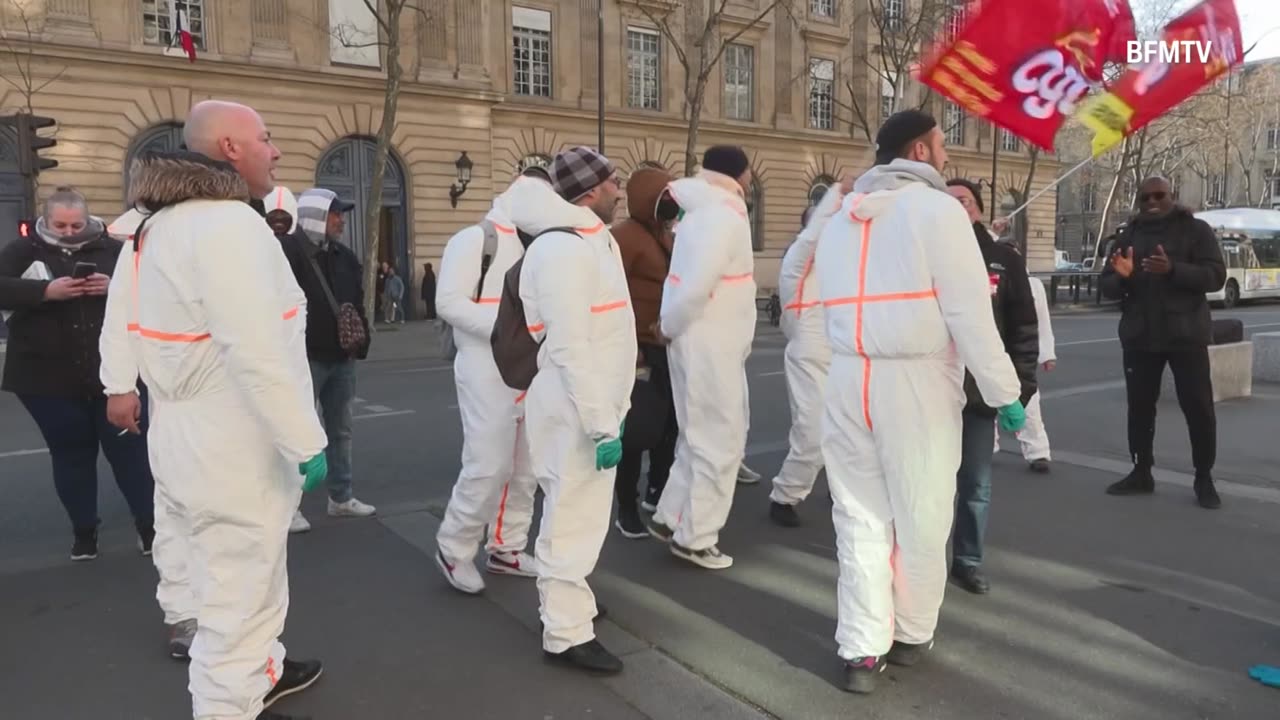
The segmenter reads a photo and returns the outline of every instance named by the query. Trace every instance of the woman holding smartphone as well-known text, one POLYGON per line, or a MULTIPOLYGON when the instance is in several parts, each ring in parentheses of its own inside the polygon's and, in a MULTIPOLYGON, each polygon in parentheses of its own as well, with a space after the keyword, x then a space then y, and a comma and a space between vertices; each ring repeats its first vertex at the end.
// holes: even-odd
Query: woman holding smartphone
MULTIPOLYGON (((107 235, 103 221, 89 214, 84 196, 71 187, 59 187, 47 200, 32 237, 19 237, 0 250, 0 310, 4 310, 10 332, 0 389, 16 394, 39 428, 50 451, 55 489, 73 527, 74 541, 71 560, 90 560, 97 557, 98 506, 97 461, 100 446, 134 517, 142 554, 150 554, 153 537, 153 485, 144 434, 122 433, 107 422, 105 393, 99 378, 99 342, 109 281, 123 245, 107 235)), ((142 403, 145 424, 146 401, 142 403)))

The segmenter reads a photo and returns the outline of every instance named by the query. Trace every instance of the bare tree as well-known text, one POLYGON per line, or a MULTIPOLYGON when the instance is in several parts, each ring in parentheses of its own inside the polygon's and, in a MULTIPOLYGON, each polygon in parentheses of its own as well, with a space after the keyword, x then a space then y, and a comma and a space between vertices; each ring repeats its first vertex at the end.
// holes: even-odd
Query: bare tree
MULTIPOLYGON (((1007 174, 1003 179, 1004 189, 1013 202, 1015 208, 1020 207, 1031 197, 1031 191, 1041 151, 1039 147, 1027 143, 1026 150, 1029 164, 1025 175, 1007 174)), ((1029 228, 1028 213, 1024 211, 1015 216, 1012 223, 1015 241, 1021 253, 1025 256, 1027 252, 1027 239, 1029 228)))
POLYGON ((14 32, 4 32, 0 38, 3 47, 0 53, 3 63, 0 67, 0 78, 19 93, 22 104, 18 111, 34 115, 34 99, 36 95, 55 82, 66 72, 67 66, 61 66, 46 77, 38 77, 36 72, 35 49, 44 34, 46 18, 42 13, 33 12, 31 3, 18 0, 8 0, 6 27, 11 25, 9 21, 15 21, 14 32))
POLYGON ((376 277, 380 254, 380 216, 386 167, 396 120, 398 101, 404 70, 400 58, 402 45, 401 32, 401 18, 406 10, 416 12, 426 18, 427 12, 414 0, 363 0, 364 5, 376 23, 377 37, 373 38, 352 23, 331 24, 327 29, 345 48, 380 47, 383 54, 386 70, 386 82, 380 124, 375 138, 376 142, 372 172, 372 184, 365 207, 364 227, 366 234, 364 265, 364 307, 367 317, 373 318, 375 313, 376 277))
POLYGON ((766 0, 756 14, 745 21, 726 14, 729 0, 688 0, 683 3, 683 13, 676 13, 680 6, 675 3, 661 3, 667 10, 657 13, 650 3, 638 0, 635 5, 658 28, 669 44, 685 74, 683 91, 686 117, 689 123, 686 141, 684 171, 689 176, 697 164, 696 150, 706 91, 712 73, 722 58, 727 46, 734 43, 746 32, 757 26, 771 13, 775 13, 775 22, 781 22, 780 14, 791 16, 791 0, 766 0))

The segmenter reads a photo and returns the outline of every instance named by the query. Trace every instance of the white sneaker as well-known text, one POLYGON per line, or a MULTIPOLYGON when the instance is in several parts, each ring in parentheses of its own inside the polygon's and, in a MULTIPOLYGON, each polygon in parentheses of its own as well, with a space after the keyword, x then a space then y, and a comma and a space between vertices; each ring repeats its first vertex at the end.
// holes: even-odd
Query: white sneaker
POLYGON ((717 570, 730 568, 733 563, 733 558, 722 553, 717 546, 695 551, 680 546, 673 541, 670 546, 673 555, 707 569, 717 570))
POLYGON ((524 577, 537 577, 537 569, 536 560, 525 552, 508 552, 504 553, 489 553, 486 563, 486 570, 494 574, 524 577))
POLYGON ((340 504, 330 499, 328 503, 328 514, 332 517, 366 517, 374 515, 376 511, 375 507, 364 503, 354 498, 340 504))
POLYGON ((761 475, 744 464, 740 465, 737 478, 738 484, 756 484, 762 479, 761 475))
POLYGON ((302 514, 300 510, 295 510, 289 530, 290 533, 304 533, 310 531, 312 527, 308 520, 302 514))
POLYGON ((438 549, 434 560, 448 582, 456 589, 467 594, 477 594, 485 590, 485 583, 473 562, 452 562, 446 559, 438 549))

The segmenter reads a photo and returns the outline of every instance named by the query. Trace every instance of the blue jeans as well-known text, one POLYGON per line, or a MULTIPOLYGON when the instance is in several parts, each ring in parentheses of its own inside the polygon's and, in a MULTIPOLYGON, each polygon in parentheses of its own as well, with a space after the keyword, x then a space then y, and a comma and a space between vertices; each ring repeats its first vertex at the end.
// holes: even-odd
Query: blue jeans
POLYGON ((953 566, 979 567, 983 559, 984 541, 990 501, 991 489, 993 447, 995 439, 995 423, 992 417, 964 411, 961 462, 957 475, 957 492, 955 521, 952 541, 953 549, 953 566))
POLYGON ((312 361, 310 365, 314 391, 319 406, 321 420, 326 432, 328 443, 326 450, 328 473, 326 482, 330 499, 338 503, 346 502, 352 498, 352 405, 355 397, 356 383, 355 360, 338 362, 324 362, 312 361))
POLYGON ((75 531, 87 532, 96 529, 99 522, 97 461, 100 447, 112 468, 116 483, 124 497, 139 529, 151 529, 154 520, 153 509, 154 483, 150 468, 145 434, 148 420, 146 394, 141 395, 142 416, 139 420, 143 435, 123 434, 108 422, 106 416, 106 397, 76 398, 19 394, 19 399, 35 421, 50 451, 55 489, 75 531))

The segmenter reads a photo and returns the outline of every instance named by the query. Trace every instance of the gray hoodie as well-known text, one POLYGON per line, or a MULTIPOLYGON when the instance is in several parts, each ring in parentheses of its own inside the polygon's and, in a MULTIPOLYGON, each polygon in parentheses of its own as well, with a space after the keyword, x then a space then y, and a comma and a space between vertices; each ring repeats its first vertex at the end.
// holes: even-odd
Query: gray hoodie
POLYGON ((854 186, 854 193, 867 193, 881 191, 897 190, 911 183, 922 183, 946 193, 945 179, 934 167, 926 163, 902 159, 896 159, 887 165, 874 166, 858 178, 854 186))
POLYGON ((333 191, 321 188, 313 188, 303 192, 297 199, 297 226, 310 241, 318 246, 323 247, 328 240, 327 235, 328 214, 333 202, 338 197, 333 191))

